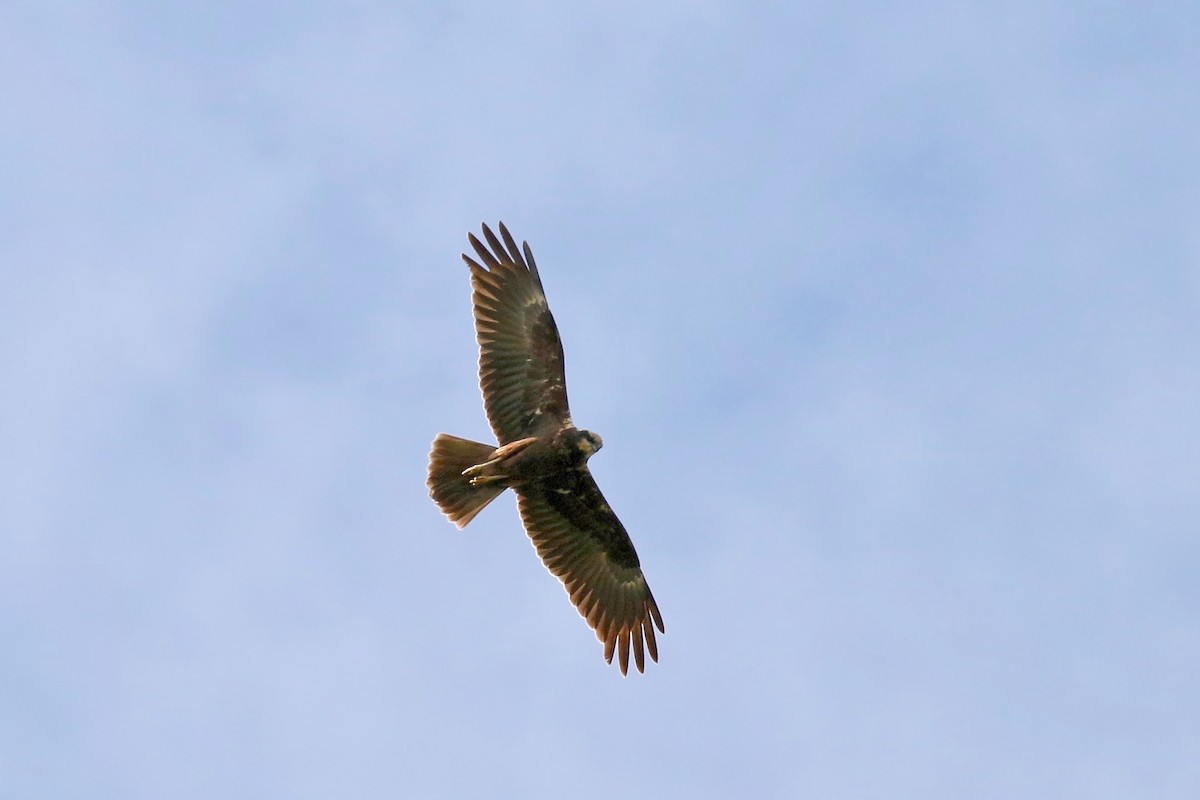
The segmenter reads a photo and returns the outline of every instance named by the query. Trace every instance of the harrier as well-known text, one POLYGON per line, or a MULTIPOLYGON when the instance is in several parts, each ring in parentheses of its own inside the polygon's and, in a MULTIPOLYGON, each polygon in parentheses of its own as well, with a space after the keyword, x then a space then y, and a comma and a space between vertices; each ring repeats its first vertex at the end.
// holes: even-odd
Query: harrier
POLYGON ((645 579, 632 541, 601 493, 586 464, 603 443, 598 435, 574 427, 568 408, 562 346, 529 244, 520 250, 503 223, 499 223, 500 239, 485 224, 482 229, 487 246, 472 234, 467 236, 479 260, 463 255, 471 275, 476 336, 480 349, 480 382, 486 414, 499 446, 492 446, 441 433, 433 440, 427 484, 432 498, 448 518, 461 529, 508 487, 514 490, 524 527, 546 568, 562 582, 573 604, 602 641, 608 664, 617 652, 621 674, 627 674, 631 650, 639 672, 644 671, 645 651, 657 662, 656 628, 665 633, 661 615, 645 579))

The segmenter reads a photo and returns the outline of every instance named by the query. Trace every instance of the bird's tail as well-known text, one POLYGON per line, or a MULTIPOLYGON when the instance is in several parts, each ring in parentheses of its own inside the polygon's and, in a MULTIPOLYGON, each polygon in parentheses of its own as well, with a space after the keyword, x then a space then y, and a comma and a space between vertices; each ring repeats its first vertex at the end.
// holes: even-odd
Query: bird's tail
POLYGON ((469 477, 462 474, 464 470, 486 462, 495 450, 492 446, 439 432, 431 448, 427 485, 430 490, 430 495, 446 516, 460 528, 464 527, 489 503, 507 488, 502 483, 487 483, 472 485, 469 477))

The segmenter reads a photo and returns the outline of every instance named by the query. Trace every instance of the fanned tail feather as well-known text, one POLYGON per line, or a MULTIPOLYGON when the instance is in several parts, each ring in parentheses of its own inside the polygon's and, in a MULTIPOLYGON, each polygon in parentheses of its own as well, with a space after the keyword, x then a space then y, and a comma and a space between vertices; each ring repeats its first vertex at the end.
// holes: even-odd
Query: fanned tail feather
POLYGON ((441 433, 435 439, 431 449, 427 484, 430 490, 430 495, 447 517, 459 528, 463 528, 489 503, 505 490, 505 485, 494 483, 472 485, 469 478, 461 473, 468 468, 486 462, 496 448, 489 445, 441 433))

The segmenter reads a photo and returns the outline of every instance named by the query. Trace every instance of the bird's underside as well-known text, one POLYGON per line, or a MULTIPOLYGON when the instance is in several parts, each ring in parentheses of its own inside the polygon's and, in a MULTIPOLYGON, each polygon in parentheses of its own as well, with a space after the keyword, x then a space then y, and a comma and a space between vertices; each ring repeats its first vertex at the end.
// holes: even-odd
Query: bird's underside
POLYGON ((567 402, 561 344, 528 243, 520 250, 502 222, 499 227, 503 242, 484 224, 483 233, 488 245, 467 234, 479 260, 463 255, 471 273, 476 334, 480 349, 480 381, 486 414, 500 444, 496 447, 442 433, 435 438, 430 456, 428 484, 432 498, 451 521, 462 528, 507 487, 515 491, 523 524, 545 566, 562 582, 573 603, 604 645, 605 659, 610 662, 616 653, 622 674, 626 674, 631 652, 638 671, 644 671, 645 651, 657 662, 657 646, 654 629, 664 632, 661 616, 641 570, 637 554, 624 527, 608 505, 587 468, 587 460, 602 446, 599 437, 572 425, 567 402))

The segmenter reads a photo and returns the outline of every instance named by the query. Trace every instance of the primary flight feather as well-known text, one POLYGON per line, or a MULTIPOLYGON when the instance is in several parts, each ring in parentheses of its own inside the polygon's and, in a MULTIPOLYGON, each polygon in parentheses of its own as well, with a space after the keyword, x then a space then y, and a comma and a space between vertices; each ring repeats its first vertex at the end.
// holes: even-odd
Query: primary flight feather
POLYGON ((605 659, 611 663, 615 652, 622 674, 627 673, 631 651, 638 671, 644 671, 645 653, 657 662, 655 631, 665 632, 661 615, 640 568, 639 559, 626 530, 606 502, 587 467, 587 459, 603 446, 599 436, 573 426, 568 408, 562 347, 529 244, 520 249, 502 222, 499 237, 483 224, 484 243, 472 234, 467 235, 478 260, 462 255, 470 270, 476 336, 480 350, 480 382, 486 414, 499 445, 495 447, 442 433, 435 438, 430 456, 428 483, 431 497, 451 521, 462 528, 507 487, 515 491, 524 527, 547 569, 561 581, 573 603, 603 643, 605 659))

